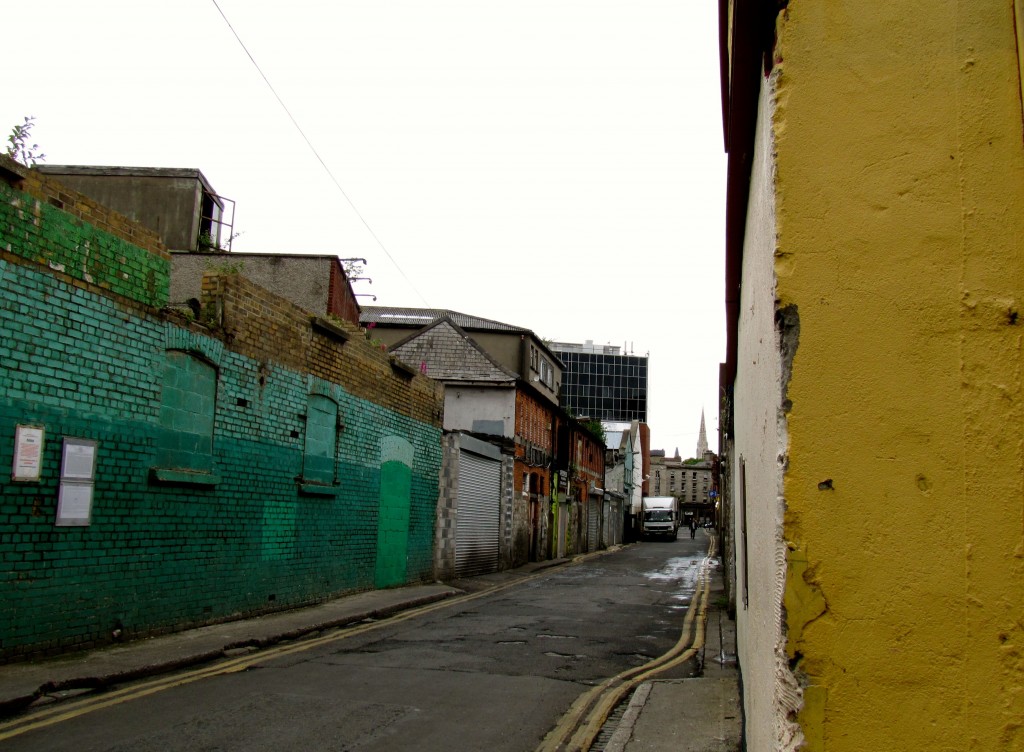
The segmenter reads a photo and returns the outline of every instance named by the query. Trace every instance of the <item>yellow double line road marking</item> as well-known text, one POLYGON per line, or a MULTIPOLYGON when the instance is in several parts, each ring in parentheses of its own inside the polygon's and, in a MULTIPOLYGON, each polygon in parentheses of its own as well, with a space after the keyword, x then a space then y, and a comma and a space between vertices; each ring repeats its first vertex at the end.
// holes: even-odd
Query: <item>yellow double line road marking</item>
POLYGON ((25 716, 0 724, 0 742, 28 732, 64 722, 102 709, 216 676, 244 671, 254 665, 356 636, 480 598, 497 593, 547 574, 551 570, 542 570, 536 573, 469 594, 457 596, 408 610, 371 623, 363 623, 350 627, 340 627, 330 633, 284 646, 270 648, 246 655, 221 661, 209 666, 170 676, 166 676, 77 700, 56 703, 25 716))
POLYGON ((537 748, 536 752, 587 752, 615 707, 638 685, 649 678, 689 660, 703 647, 710 574, 710 561, 715 552, 716 541, 712 535, 707 554, 702 562, 696 588, 683 623, 680 637, 675 646, 663 655, 641 666, 632 668, 606 680, 579 697, 537 748), (697 624, 691 642, 691 630, 696 619, 697 624))

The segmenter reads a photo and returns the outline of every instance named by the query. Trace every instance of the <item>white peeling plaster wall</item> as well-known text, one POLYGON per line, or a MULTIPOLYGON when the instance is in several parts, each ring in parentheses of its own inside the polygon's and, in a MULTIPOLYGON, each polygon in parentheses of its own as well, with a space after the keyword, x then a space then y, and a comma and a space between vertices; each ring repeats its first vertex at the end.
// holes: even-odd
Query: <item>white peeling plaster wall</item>
POLYGON ((783 529, 784 502, 782 496, 783 464, 787 449, 785 417, 781 409, 782 362, 775 324, 775 292, 774 253, 776 249, 775 155, 772 126, 774 113, 775 75, 762 83, 747 217, 742 273, 735 400, 734 500, 737 529, 737 621, 739 658, 743 675, 747 746, 751 750, 795 750, 803 739, 798 727, 787 717, 799 705, 800 697, 785 656, 782 614, 786 562, 783 529))

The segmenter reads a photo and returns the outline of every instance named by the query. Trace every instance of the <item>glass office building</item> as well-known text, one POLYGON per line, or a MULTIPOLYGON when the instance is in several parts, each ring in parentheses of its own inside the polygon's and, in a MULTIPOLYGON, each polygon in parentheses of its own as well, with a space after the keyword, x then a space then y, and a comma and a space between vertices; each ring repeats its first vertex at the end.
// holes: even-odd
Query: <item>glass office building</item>
POLYGON ((624 422, 636 420, 647 421, 648 356, 622 355, 618 346, 604 345, 560 343, 551 343, 550 348, 564 364, 560 394, 560 405, 579 418, 624 422))

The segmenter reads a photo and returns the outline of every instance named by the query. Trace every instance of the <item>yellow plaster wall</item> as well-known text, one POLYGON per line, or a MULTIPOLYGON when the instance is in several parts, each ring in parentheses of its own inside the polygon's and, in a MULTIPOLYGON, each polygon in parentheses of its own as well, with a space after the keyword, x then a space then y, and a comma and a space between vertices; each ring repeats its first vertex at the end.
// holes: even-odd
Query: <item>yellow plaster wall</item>
POLYGON ((1024 750, 1024 460, 1022 454, 1021 336, 1024 326, 1024 143, 1013 1, 889 0, 876 2, 791 0, 778 25, 778 93, 774 118, 778 244, 775 257, 778 305, 797 305, 801 329, 789 387, 789 466, 784 478, 788 559, 786 604, 787 650, 805 687, 802 724, 808 750, 1024 750))

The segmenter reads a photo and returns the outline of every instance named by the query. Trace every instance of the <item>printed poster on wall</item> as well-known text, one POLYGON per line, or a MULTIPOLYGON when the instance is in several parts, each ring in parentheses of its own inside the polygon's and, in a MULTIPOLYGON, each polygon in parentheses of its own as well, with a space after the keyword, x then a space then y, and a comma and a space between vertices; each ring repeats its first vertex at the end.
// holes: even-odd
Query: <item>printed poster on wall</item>
POLYGON ((44 429, 41 427, 25 425, 17 425, 15 436, 15 445, 12 470, 12 480, 25 482, 40 481, 44 442, 44 429))

